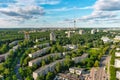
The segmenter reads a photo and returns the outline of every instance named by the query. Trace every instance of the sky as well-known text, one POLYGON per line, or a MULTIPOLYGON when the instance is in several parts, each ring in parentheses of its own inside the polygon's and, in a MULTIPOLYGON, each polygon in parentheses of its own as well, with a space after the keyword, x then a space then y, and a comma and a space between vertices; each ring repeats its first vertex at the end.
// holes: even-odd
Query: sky
POLYGON ((98 28, 107 27, 105 28, 114 27, 120 27, 120 0, 0 0, 0 28, 49 28, 53 27, 58 28, 65 28, 74 27, 74 21, 76 21, 76 27, 81 28, 91 27, 98 28))

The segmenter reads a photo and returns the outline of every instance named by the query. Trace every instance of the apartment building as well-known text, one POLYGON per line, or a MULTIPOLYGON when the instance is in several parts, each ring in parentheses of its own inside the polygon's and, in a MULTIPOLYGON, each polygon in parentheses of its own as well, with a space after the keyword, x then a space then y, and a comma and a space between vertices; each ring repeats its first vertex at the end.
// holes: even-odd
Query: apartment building
POLYGON ((57 57, 55 56, 60 57, 62 57, 62 53, 54 53, 41 57, 37 58, 31 61, 29 61, 28 65, 31 66, 35 65, 39 65, 40 64, 42 60, 47 60, 48 57, 57 57))
POLYGON ((51 47, 48 47, 44 48, 40 50, 39 50, 36 52, 29 54, 28 54, 30 58, 35 58, 40 56, 46 53, 48 49, 52 48, 51 47))
POLYGON ((76 63, 79 63, 80 62, 89 56, 88 55, 87 53, 82 54, 84 55, 77 57, 71 59, 76 63))
POLYGON ((58 63, 63 64, 63 61, 66 59, 61 59, 63 60, 58 60, 48 65, 42 67, 33 72, 33 76, 34 80, 36 80, 39 75, 45 75, 49 72, 53 72, 55 69, 56 64, 58 63))

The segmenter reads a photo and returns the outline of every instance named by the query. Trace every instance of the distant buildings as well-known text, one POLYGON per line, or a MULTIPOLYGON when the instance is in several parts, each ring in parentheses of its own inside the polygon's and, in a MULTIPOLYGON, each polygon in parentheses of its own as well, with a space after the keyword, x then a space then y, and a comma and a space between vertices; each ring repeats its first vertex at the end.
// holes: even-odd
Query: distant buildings
POLYGON ((120 68, 120 59, 115 59, 115 64, 113 65, 117 68, 120 68))
POLYGON ((91 34, 94 34, 98 31, 96 29, 92 29, 91 32, 91 34))
POLYGON ((68 31, 64 32, 66 33, 68 38, 70 38, 73 32, 74 33, 76 32, 74 31, 68 31))
POLYGON ((25 40, 29 40, 30 39, 29 32, 24 32, 24 36, 25 40))
POLYGON ((107 37, 102 37, 101 40, 105 43, 112 42, 112 40, 107 37))
POLYGON ((115 36, 114 40, 119 41, 120 41, 120 36, 115 36))
POLYGON ((69 30, 68 33, 67 37, 70 38, 71 34, 71 32, 69 30))
POLYGON ((52 41, 56 41, 56 36, 52 31, 50 34, 50 40, 52 41))
POLYGON ((98 32, 101 30, 97 29, 97 33, 98 32))
POLYGON ((79 30, 79 34, 81 35, 85 33, 85 31, 83 30, 79 30))

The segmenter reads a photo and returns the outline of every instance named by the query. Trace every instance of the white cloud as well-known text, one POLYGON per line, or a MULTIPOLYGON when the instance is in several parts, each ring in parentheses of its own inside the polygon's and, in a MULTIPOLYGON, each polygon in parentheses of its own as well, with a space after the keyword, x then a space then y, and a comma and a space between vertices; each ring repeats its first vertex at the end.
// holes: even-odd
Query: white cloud
POLYGON ((63 11, 67 11, 76 10, 82 10, 93 9, 93 7, 92 6, 88 6, 86 7, 80 7, 82 8, 78 7, 72 7, 70 8, 64 7, 56 9, 50 9, 46 11, 48 11, 52 12, 61 11, 59 12, 63 11))
POLYGON ((59 4, 61 0, 36 0, 34 1, 38 4, 48 4, 52 5, 59 4))
POLYGON ((43 8, 44 7, 34 6, 28 6, 24 7, 16 7, 2 8, 0 9, 0 13, 8 16, 18 18, 29 19, 33 18, 37 16, 40 16, 45 14, 45 12, 43 8))
POLYGON ((99 0, 95 3, 94 8, 96 10, 101 10, 104 11, 102 10, 107 11, 111 11, 120 10, 120 0, 99 0))

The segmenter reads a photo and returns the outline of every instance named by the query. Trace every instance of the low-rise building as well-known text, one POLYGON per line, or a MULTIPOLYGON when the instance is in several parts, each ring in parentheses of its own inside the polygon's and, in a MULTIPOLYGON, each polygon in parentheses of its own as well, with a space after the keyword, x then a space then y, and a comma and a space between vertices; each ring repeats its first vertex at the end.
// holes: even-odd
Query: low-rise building
POLYGON ((81 75, 83 71, 83 69, 75 67, 71 68, 69 68, 69 72, 74 74, 81 75))
POLYGON ((76 63, 79 63, 80 62, 89 56, 88 55, 87 53, 82 54, 84 55, 77 57, 71 59, 76 63))
POLYGON ((119 51, 120 49, 120 48, 116 48, 116 51, 119 51))
POLYGON ((34 48, 40 48, 45 47, 49 47, 51 45, 48 43, 43 43, 45 44, 35 45, 34 48))
POLYGON ((19 40, 15 40, 17 41, 14 41, 10 43, 9 42, 9 46, 14 46, 18 44, 19 40))
POLYGON ((116 78, 120 80, 120 71, 116 71, 116 78))
POLYGON ((115 56, 117 57, 120 57, 120 52, 115 52, 115 56))
POLYGON ((69 44, 70 45, 62 46, 68 50, 75 49, 77 49, 77 45, 73 45, 69 44))
POLYGON ((120 41, 120 36, 115 36, 114 40, 119 41, 120 41))
POLYGON ((107 37, 102 37, 101 40, 105 43, 112 42, 112 40, 107 37))
POLYGON ((36 80, 39 75, 45 75, 49 72, 53 72, 55 69, 56 64, 59 63, 62 65, 64 60, 66 59, 61 59, 63 60, 58 60, 48 65, 42 67, 33 72, 33 76, 34 80, 36 80))
POLYGON ((115 59, 115 64, 113 65, 117 68, 120 68, 120 59, 115 59))
POLYGON ((41 57, 35 59, 28 62, 28 65, 31 66, 36 65, 40 65, 41 61, 43 60, 47 60, 48 57, 56 57, 56 56, 61 58, 62 57, 62 53, 55 53, 51 54, 41 57))
POLYGON ((44 48, 40 50, 39 50, 36 52, 29 54, 28 54, 30 58, 35 58, 40 56, 46 53, 49 48, 50 50, 50 47, 45 47, 47 48, 44 48))
POLYGON ((0 62, 6 61, 5 60, 5 56, 1 56, 0 54, 0 62))

